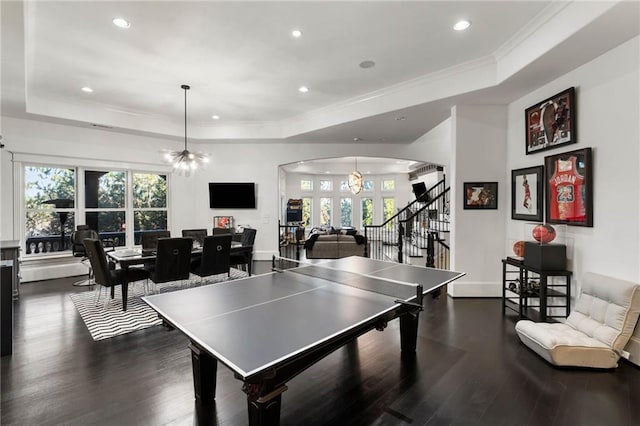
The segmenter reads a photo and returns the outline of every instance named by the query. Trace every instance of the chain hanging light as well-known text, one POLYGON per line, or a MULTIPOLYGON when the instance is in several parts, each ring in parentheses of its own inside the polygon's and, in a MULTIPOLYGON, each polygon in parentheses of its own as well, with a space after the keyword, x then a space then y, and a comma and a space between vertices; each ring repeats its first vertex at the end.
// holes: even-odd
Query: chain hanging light
POLYGON ((363 175, 358 171, 357 162, 357 157, 355 157, 355 170, 348 175, 348 186, 350 190, 353 194, 357 194, 361 192, 363 188, 363 175))
POLYGON ((181 87, 184 91, 184 100, 185 104, 184 111, 184 149, 180 151, 176 151, 164 150, 166 161, 173 165, 174 171, 175 172, 181 175, 189 176, 190 173, 206 165, 209 161, 208 154, 189 151, 187 145, 187 91, 190 90, 190 86, 185 84, 181 85, 181 87))

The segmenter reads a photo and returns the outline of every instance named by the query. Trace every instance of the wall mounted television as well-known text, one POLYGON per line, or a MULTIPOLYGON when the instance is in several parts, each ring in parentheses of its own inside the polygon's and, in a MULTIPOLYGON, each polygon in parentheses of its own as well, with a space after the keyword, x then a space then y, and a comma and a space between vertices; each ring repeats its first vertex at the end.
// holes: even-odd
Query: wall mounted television
POLYGON ((209 192, 210 208, 248 209, 252 209, 256 208, 255 183, 237 182, 230 183, 220 182, 209 182, 209 192))

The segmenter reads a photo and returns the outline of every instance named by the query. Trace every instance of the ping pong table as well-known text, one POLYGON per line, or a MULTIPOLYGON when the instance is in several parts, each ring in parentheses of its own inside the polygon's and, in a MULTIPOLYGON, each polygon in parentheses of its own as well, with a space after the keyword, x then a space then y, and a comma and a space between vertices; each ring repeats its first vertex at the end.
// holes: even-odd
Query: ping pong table
POLYGON ((247 394, 249 425, 279 425, 282 395, 289 380, 340 347, 373 329, 383 330, 392 319, 400 318, 400 342, 403 356, 415 355, 419 313, 422 309, 422 297, 461 277, 465 273, 395 263, 354 256, 320 263, 301 264, 296 267, 238 280, 162 294, 147 296, 142 298, 165 322, 179 330, 190 339, 196 410, 199 425, 211 422, 214 403, 218 361, 227 366, 242 383, 242 390, 247 394))

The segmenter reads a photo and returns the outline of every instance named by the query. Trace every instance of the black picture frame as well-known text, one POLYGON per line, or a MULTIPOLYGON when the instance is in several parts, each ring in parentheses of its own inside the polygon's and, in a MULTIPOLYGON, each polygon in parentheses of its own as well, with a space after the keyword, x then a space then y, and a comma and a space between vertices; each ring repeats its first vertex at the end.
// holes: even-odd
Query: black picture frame
POLYGON ((575 88, 571 87, 534 105, 525 110, 525 133, 526 137, 525 144, 526 155, 531 154, 577 142, 576 127, 576 115, 575 88))
POLYGON ((593 227, 593 181, 592 148, 584 148, 577 150, 571 151, 545 157, 545 214, 547 223, 589 227, 593 227))
POLYGON ((511 218, 515 220, 522 220, 539 222, 543 222, 544 208, 544 166, 536 166, 512 170, 511 175, 511 218))
POLYGON ((463 187, 463 209, 498 209, 498 182, 464 182, 463 187))

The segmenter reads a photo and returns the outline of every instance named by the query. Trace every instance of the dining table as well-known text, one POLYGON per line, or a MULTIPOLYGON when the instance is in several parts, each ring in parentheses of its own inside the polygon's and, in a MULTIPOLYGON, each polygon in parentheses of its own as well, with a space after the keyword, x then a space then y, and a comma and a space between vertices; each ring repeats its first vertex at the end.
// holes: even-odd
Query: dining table
MULTIPOLYGON (((133 266, 155 262, 157 254, 155 250, 145 250, 138 248, 127 248, 123 249, 119 249, 107 252, 106 254, 110 261, 120 265, 121 268, 125 270, 133 266)), ((245 258, 247 266, 247 271, 250 277, 252 274, 253 246, 245 246, 240 242, 232 241, 231 246, 230 255, 233 256, 241 255, 245 258)), ((194 245, 191 256, 196 257, 202 255, 202 247, 198 245, 194 245)))

